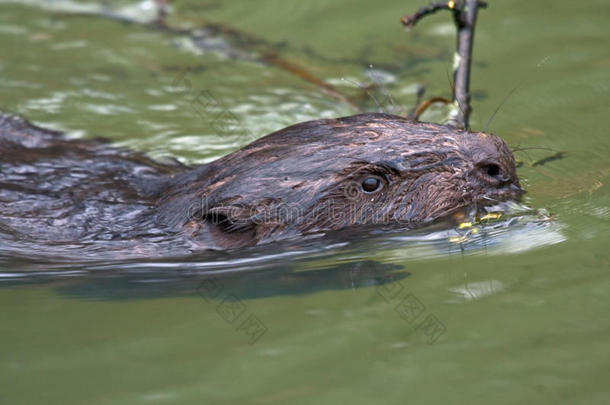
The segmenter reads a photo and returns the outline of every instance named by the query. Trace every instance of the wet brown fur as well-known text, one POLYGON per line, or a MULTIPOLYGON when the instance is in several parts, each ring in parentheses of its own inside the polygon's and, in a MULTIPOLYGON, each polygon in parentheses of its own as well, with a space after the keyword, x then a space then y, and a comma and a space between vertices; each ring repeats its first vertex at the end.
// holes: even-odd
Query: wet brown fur
POLYGON ((511 199, 518 199, 521 193, 513 155, 502 140, 492 135, 462 131, 441 125, 415 122, 389 114, 369 113, 336 119, 318 120, 298 124, 265 136, 237 151, 208 164, 196 167, 156 162, 138 153, 113 147, 101 141, 69 140, 59 134, 29 124, 22 119, 0 115, 0 235, 0 239, 47 241, 70 243, 105 240, 130 241, 125 246, 137 246, 137 240, 158 241, 192 250, 233 248, 362 225, 397 225, 412 228, 432 222, 460 209, 511 199), (378 191, 369 194, 362 189, 362 180, 369 176, 380 178, 382 185, 378 191))

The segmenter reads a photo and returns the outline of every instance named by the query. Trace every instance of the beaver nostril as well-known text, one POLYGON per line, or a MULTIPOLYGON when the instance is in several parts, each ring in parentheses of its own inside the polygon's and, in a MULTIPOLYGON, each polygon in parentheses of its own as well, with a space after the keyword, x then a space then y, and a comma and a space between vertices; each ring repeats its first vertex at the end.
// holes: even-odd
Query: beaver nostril
POLYGON ((494 177, 498 176, 500 173, 500 167, 496 164, 489 164, 484 168, 488 176, 494 177))
POLYGON ((485 162, 478 165, 478 169, 482 176, 485 180, 499 186, 505 184, 511 180, 511 176, 501 168, 499 164, 492 162, 485 162))

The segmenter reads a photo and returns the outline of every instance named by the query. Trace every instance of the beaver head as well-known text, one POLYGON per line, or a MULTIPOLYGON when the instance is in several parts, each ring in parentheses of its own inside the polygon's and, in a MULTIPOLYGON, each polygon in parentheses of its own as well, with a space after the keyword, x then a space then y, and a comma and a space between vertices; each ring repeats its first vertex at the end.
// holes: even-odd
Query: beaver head
POLYGON ((413 122, 397 116, 375 113, 301 123, 268 135, 229 155, 178 176, 157 205, 158 220, 190 235, 203 245, 215 248, 240 247, 308 233, 330 231, 357 225, 397 223, 410 228, 429 223, 461 209, 484 206, 510 199, 518 199, 522 193, 516 173, 513 155, 504 142, 496 136, 459 130, 443 125, 413 122))

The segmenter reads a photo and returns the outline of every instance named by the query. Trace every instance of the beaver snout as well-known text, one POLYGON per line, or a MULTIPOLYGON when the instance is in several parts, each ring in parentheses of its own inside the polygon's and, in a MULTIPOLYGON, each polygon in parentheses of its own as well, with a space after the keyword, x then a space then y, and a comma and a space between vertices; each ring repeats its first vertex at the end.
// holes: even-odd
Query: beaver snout
POLYGON ((514 195, 508 196, 511 198, 518 199, 524 191, 522 189, 513 168, 504 166, 498 161, 494 161, 484 160, 476 164, 474 171, 478 180, 488 187, 495 189, 505 189, 514 195))
POLYGON ((518 201, 525 192, 521 187, 518 178, 516 174, 516 170, 512 156, 507 148, 501 148, 498 152, 498 157, 493 159, 487 158, 478 161, 474 166, 471 178, 481 185, 483 190, 480 191, 478 200, 486 200, 489 202, 494 202, 508 200, 513 200, 518 201), (507 156, 503 154, 509 153, 507 156))
POLYGON ((513 199, 518 200, 523 194, 516 171, 515 161, 512 153, 504 141, 497 136, 483 133, 469 133, 461 145, 461 149, 469 167, 468 173, 466 177, 473 191, 473 198, 478 201, 494 199, 501 200, 513 199))

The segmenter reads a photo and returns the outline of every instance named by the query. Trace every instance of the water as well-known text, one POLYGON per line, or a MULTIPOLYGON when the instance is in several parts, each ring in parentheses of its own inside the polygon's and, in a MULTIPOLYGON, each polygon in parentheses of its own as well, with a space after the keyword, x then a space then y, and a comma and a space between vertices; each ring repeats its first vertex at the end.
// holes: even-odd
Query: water
MULTIPOLYGON (((516 88, 488 128, 504 137, 523 164, 518 172, 528 192, 525 203, 534 210, 519 217, 476 225, 478 232, 438 229, 410 234, 385 234, 349 239, 342 235, 266 247, 151 261, 102 262, 63 262, 59 259, 3 257, 0 262, 0 402, 9 404, 258 403, 490 403, 607 403, 610 349, 608 249, 610 216, 608 108, 610 89, 608 45, 610 8, 606 2, 510 2, 495 2, 479 16, 473 73, 473 128, 480 130, 511 89, 516 88), (562 151, 563 158, 535 164, 562 151)), ((449 15, 433 16, 405 34, 398 24, 399 17, 424 3, 389 1, 380 6, 367 1, 291 2, 270 0, 255 2, 174 1, 170 24, 195 27, 212 22, 242 30, 264 41, 206 34, 206 53, 195 47, 192 37, 84 14, 100 12, 99 4, 38 1, 0 3, 0 107, 78 137, 102 136, 160 158, 169 155, 188 162, 206 162, 245 145, 254 138, 301 120, 350 114, 355 110, 300 78, 259 61, 261 54, 272 49, 355 97, 359 92, 352 82, 382 81, 386 90, 373 94, 384 110, 413 106, 417 84, 426 85, 428 95, 449 95, 447 76, 454 43, 449 15), (79 6, 79 16, 47 9, 67 6, 70 11, 79 6), (217 120, 226 111, 235 119, 217 120)), ((116 1, 115 10, 145 19, 144 11, 133 12, 134 1, 116 1)), ((435 108, 423 119, 438 120, 444 111, 435 108)), ((379 108, 367 97, 357 102, 369 109, 379 108)))

